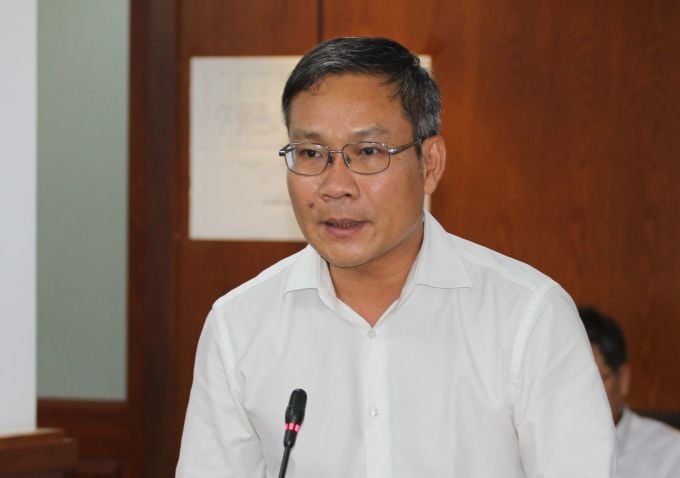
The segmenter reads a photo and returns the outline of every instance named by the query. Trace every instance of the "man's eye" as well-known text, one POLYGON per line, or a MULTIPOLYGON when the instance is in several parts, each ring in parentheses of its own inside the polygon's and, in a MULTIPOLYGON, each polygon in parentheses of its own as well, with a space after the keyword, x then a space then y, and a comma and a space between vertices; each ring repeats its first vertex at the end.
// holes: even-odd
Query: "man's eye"
POLYGON ((299 150, 298 154, 301 158, 308 159, 312 159, 321 158, 321 156, 320 152, 312 149, 304 149, 300 151, 299 150))
POLYGON ((374 147, 365 147, 360 149, 359 154, 362 155, 368 156, 377 154, 380 152, 378 148, 374 147))

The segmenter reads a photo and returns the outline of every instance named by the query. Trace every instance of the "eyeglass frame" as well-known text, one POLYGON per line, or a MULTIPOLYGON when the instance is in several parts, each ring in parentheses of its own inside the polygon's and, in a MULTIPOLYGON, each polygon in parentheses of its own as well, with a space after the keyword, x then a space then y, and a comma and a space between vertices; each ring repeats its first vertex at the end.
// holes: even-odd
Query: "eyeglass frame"
POLYGON ((279 150, 278 155, 284 158, 287 169, 294 174, 308 177, 320 175, 332 164, 334 160, 333 153, 338 153, 342 156, 343 162, 349 170, 356 174, 367 175, 372 175, 380 173, 388 169, 391 163, 391 157, 423 142, 426 138, 420 138, 412 142, 395 147, 390 147, 384 143, 373 141, 356 141, 345 144, 340 150, 331 150, 328 146, 310 141, 289 143, 279 150), (383 169, 373 172, 362 172, 354 170, 351 166, 351 161, 348 162, 347 158, 344 153, 345 148, 349 146, 362 143, 379 145, 385 148, 388 155, 387 163, 383 169), (297 172, 290 167, 286 158, 286 154, 290 152, 296 145, 309 144, 320 146, 326 150, 327 155, 324 167, 318 173, 308 174, 297 172))

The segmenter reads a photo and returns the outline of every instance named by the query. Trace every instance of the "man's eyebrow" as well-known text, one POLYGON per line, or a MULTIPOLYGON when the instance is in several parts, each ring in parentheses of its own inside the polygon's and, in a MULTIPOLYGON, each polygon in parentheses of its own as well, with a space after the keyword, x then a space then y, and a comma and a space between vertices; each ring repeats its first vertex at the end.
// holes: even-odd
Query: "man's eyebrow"
POLYGON ((307 140, 311 140, 319 142, 321 141, 321 135, 320 133, 303 129, 298 128, 290 131, 290 136, 291 140, 298 140, 302 139, 307 140))
MULTIPOLYGON (((388 134, 391 130, 379 124, 368 127, 357 129, 352 132, 351 137, 352 140, 363 139, 371 139, 377 136, 388 134)), ((291 140, 309 140, 318 142, 322 142, 322 136, 319 132, 297 128, 290 131, 290 136, 291 140)))
POLYGON ((360 138, 364 139, 386 134, 389 133, 389 129, 381 125, 375 125, 365 128, 359 129, 354 131, 352 136, 356 138, 360 138))

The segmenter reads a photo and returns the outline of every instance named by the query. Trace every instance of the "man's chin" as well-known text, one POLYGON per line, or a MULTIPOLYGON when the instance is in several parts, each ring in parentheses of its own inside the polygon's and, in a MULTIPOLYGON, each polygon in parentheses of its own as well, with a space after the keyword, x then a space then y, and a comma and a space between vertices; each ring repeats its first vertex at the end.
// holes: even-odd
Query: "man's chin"
POLYGON ((325 253, 320 253, 321 257, 328 263, 331 268, 344 269, 348 269, 357 268, 362 266, 369 262, 365 257, 359 257, 358 255, 325 253))

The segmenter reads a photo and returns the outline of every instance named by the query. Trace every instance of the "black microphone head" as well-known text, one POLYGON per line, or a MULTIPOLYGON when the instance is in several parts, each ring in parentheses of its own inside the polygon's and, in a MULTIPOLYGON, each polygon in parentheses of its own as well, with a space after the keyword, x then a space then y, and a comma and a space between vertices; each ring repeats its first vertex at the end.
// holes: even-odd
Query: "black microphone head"
POLYGON ((306 392, 301 389, 295 389, 291 394, 289 402, 285 412, 285 419, 286 423, 294 423, 298 425, 301 425, 304 419, 307 396, 306 392))

